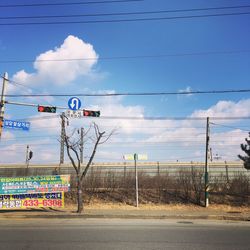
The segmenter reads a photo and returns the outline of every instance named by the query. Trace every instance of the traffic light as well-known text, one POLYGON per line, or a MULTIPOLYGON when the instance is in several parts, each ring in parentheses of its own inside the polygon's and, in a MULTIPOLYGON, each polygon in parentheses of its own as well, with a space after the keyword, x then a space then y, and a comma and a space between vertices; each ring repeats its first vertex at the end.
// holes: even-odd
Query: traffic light
POLYGON ((56 113, 56 107, 48 106, 43 106, 39 105, 38 108, 38 112, 45 112, 52 113, 56 113))
POLYGON ((29 151, 29 155, 28 160, 30 160, 33 156, 33 151, 29 151))
POLYGON ((100 115, 100 111, 87 110, 83 110, 83 115, 86 116, 95 117, 99 117, 100 115))

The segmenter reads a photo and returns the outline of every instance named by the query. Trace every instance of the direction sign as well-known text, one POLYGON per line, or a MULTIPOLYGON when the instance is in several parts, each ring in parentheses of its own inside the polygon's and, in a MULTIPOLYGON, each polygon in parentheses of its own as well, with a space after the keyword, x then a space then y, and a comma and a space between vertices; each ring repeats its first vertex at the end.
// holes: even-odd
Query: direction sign
POLYGON ((4 128, 7 128, 16 129, 28 131, 30 127, 30 122, 20 121, 8 120, 4 119, 4 125, 3 123, 4 128))
POLYGON ((81 106, 81 102, 79 98, 75 97, 71 97, 68 101, 68 107, 72 110, 76 110, 80 109, 81 106))
POLYGON ((148 160, 148 156, 145 154, 127 154, 122 157, 126 160, 148 160))
POLYGON ((122 157, 126 160, 134 160, 134 154, 127 154, 122 157))
POLYGON ((138 154, 137 157, 138 160, 148 160, 148 156, 145 154, 138 154))
POLYGON ((71 110, 66 110, 65 113, 66 117, 71 118, 80 118, 84 117, 83 110, 75 110, 77 111, 71 110))

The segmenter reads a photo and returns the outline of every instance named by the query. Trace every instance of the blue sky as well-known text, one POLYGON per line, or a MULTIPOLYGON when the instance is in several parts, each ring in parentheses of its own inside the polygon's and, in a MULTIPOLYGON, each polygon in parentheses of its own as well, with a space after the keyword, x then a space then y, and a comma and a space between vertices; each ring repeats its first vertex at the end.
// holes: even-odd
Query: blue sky
MULTIPOLYGON (((245 8, 170 13, 164 14, 73 18, 69 19, 0 19, 0 62, 1 74, 8 72, 9 78, 26 87, 9 83, 7 87, 7 94, 46 94, 166 92, 244 89, 249 89, 250 75, 250 34, 249 30, 250 14, 227 16, 110 23, 90 23, 46 25, 1 25, 6 23, 23 22, 89 20, 104 20, 164 17, 226 13, 250 12, 250 7, 245 8), (86 59, 81 61, 40 62, 36 60, 80 59, 86 59)), ((204 146, 205 121, 145 120, 94 119, 107 133, 116 127, 117 134, 99 150, 95 161, 121 161, 124 153, 147 153, 151 161, 192 160, 204 160, 204 146), (187 145, 181 144, 183 139, 187 145)), ((250 116, 249 106, 250 102, 249 93, 222 94, 147 96, 99 97, 80 97, 84 108, 100 109, 102 116, 165 117, 198 117, 214 116, 219 117, 250 116)), ((33 146, 34 156, 33 163, 47 162, 58 163, 60 124, 58 118, 37 120, 42 114, 38 114, 36 108, 6 104, 5 119, 31 120, 31 130, 27 132, 9 130, 5 129, 0 144, 1 152, 0 163, 22 163, 24 159, 26 145, 33 146)), ((249 1, 191 1, 177 0, 173 1, 149 0, 114 3, 28 7, 3 7, 3 5, 16 5, 21 1, 1 1, 1 17, 64 15, 157 11, 170 10, 208 8, 250 5, 249 1)), ((222 156, 222 160, 235 160, 240 152, 239 145, 247 135, 249 128, 249 120, 222 120, 213 122, 224 126, 214 125, 211 132, 217 140, 211 142, 215 152, 222 156)), ((7 101, 13 101, 37 104, 46 104, 66 107, 69 97, 31 98, 14 98, 7 97, 7 101)), ((89 126, 91 119, 71 120, 71 129, 89 126)), ((27 1, 21 3, 51 3, 51 1, 27 1)), ((73 3, 68 0, 62 1, 57 0, 52 3, 73 3)), ((86 148, 86 158, 90 154, 86 148)))

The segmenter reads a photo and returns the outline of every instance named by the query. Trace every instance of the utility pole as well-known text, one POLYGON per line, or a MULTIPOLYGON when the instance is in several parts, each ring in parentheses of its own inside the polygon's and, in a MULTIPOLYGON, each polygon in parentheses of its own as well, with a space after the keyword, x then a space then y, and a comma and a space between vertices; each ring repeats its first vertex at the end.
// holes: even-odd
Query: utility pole
POLYGON ((208 163, 209 147, 210 132, 209 123, 209 117, 207 117, 206 130, 206 144, 205 161, 205 207, 208 207, 209 205, 209 168, 208 163))
POLYGON ((80 141, 80 163, 83 164, 83 147, 84 141, 83 143, 84 133, 84 128, 81 128, 80 141))
POLYGON ((64 162, 64 151, 65 135, 65 117, 63 112, 60 116, 61 120, 61 134, 60 149, 60 164, 63 164, 64 162))
POLYGON ((1 139, 2 131, 4 119, 5 99, 5 94, 6 84, 8 79, 8 75, 7 72, 4 73, 3 82, 1 95, 0 104, 0 141, 1 139))

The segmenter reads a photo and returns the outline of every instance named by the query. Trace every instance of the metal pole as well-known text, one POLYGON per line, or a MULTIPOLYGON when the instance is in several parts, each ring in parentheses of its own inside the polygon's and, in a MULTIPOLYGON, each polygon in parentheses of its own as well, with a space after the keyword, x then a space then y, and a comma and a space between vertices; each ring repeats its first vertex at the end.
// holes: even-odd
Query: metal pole
POLYGON ((210 135, 209 126, 209 117, 207 117, 206 132, 206 145, 205 162, 205 207, 208 207, 209 205, 209 172, 208 159, 209 143, 209 133, 210 135))
POLYGON ((4 119, 4 115, 5 103, 5 92, 6 84, 8 77, 8 76, 7 72, 4 73, 3 82, 1 95, 0 104, 0 141, 1 139, 2 131, 4 119))
POLYGON ((135 182, 136 196, 136 206, 138 209, 139 204, 138 197, 138 178, 137 163, 137 155, 135 152, 134 157, 135 171, 135 182))
POLYGON ((63 113, 60 115, 61 119, 61 135, 60 150, 60 164, 63 164, 64 162, 64 151, 65 135, 65 124, 64 113, 63 113))

